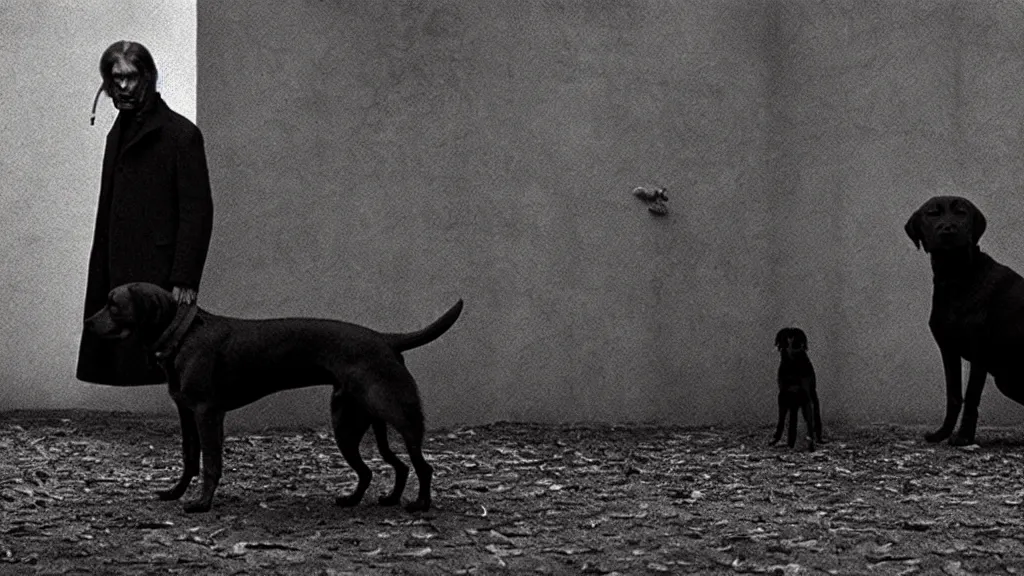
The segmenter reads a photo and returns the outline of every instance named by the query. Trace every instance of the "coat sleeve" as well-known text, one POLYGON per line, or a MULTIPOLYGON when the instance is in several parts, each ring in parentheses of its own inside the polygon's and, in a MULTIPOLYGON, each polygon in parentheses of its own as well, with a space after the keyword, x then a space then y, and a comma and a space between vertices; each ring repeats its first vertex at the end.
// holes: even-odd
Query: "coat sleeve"
POLYGON ((176 188, 179 219, 175 242, 175 253, 170 278, 171 285, 192 288, 198 290, 211 238, 213 215, 213 205, 203 138, 197 127, 186 138, 184 145, 178 147, 176 153, 176 188))

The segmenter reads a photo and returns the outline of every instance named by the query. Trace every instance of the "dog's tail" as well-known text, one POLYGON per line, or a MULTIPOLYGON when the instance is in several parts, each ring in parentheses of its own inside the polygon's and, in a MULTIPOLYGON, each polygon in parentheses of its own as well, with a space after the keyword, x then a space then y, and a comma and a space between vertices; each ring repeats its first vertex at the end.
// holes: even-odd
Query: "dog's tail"
POLYGON ((463 300, 459 299, 457 303, 430 325, 418 331, 407 333, 388 333, 382 335, 385 341, 398 353, 425 345, 440 337, 454 324, 460 315, 463 308, 463 300))

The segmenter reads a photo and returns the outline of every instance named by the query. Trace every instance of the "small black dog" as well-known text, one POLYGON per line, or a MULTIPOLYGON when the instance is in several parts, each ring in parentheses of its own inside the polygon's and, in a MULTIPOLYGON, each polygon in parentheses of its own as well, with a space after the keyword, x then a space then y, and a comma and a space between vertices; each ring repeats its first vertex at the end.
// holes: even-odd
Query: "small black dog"
POLYGON ((808 450, 813 451, 815 447, 815 440, 822 444, 822 432, 819 402, 816 391, 816 379, 813 366, 807 354, 808 342, 805 334, 800 328, 784 328, 776 334, 775 345, 780 352, 781 360, 778 372, 779 393, 778 398, 778 423, 771 445, 776 444, 781 438, 785 424, 786 414, 790 414, 787 443, 790 448, 795 447, 797 432, 797 410, 801 411, 807 426, 808 442, 808 450))

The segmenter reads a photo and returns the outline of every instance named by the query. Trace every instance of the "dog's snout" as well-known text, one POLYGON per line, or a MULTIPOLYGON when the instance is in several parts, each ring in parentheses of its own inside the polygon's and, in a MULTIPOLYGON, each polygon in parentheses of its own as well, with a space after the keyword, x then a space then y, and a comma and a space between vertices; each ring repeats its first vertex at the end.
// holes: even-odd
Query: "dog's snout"
POLYGON ((967 241, 966 228, 963 222, 959 221, 953 216, 942 218, 935 222, 933 227, 935 238, 944 245, 958 245, 967 241))
POLYGON ((119 325, 110 314, 109 309, 105 307, 84 321, 84 329, 89 332, 101 338, 124 338, 131 332, 129 327, 119 325))
POLYGON ((98 324, 98 317, 102 314, 103 310, 102 310, 84 320, 84 328, 85 330, 93 333, 97 333, 99 329, 98 324))

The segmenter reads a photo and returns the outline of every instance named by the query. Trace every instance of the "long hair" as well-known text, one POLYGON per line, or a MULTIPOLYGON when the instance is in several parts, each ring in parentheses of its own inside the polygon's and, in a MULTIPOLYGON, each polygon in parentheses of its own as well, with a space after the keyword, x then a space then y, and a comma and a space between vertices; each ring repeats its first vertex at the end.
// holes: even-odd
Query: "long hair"
POLYGON ((100 60, 100 71, 102 79, 102 83, 95 96, 92 108, 92 115, 90 119, 90 125, 94 125, 97 105, 99 97, 103 92, 111 97, 110 88, 112 81, 112 70, 115 63, 119 60, 123 60, 135 66, 143 76, 144 81, 148 82, 151 90, 155 90, 158 74, 155 63, 149 51, 140 43, 122 40, 111 44, 103 53, 100 60))
POLYGON ((100 59, 100 71, 103 81, 102 90, 110 96, 110 88, 112 81, 112 70, 115 63, 120 60, 133 64, 150 84, 151 88, 155 89, 158 75, 156 65, 150 52, 140 43, 122 40, 114 43, 105 50, 100 59))

